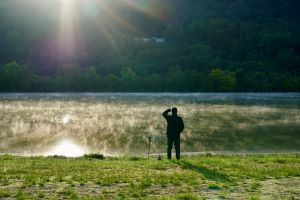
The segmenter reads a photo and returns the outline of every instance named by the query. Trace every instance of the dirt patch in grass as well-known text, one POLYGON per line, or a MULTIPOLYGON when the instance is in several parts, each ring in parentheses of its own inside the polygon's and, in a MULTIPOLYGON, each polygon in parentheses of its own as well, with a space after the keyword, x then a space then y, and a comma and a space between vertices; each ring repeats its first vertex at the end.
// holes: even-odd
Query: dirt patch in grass
POLYGON ((267 180, 261 182, 260 194, 260 198, 263 199, 274 199, 272 200, 279 199, 277 200, 286 199, 300 199, 300 177, 291 177, 293 178, 273 179, 267 180))

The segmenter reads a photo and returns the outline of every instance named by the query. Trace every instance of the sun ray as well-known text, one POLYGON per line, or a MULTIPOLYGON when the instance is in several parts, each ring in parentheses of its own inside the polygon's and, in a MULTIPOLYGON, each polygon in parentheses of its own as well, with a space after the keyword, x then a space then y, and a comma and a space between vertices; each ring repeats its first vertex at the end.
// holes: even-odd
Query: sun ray
POLYGON ((119 0, 123 2, 128 6, 132 8, 132 9, 144 14, 156 20, 161 20, 161 19, 160 15, 157 14, 157 10, 153 9, 151 2, 147 0, 140 1, 136 0, 119 0))
POLYGON ((110 7, 106 4, 103 4, 101 0, 98 0, 97 3, 99 4, 97 5, 102 7, 104 12, 107 12, 105 13, 109 15, 108 16, 112 17, 112 20, 116 21, 118 24, 119 25, 124 28, 130 31, 134 31, 135 30, 134 26, 127 21, 123 19, 121 15, 115 11, 110 7))
POLYGON ((62 57, 67 59, 72 57, 74 54, 74 41, 75 43, 74 32, 73 16, 74 8, 74 1, 72 0, 62 0, 61 13, 60 31, 59 48, 59 52, 62 57))
POLYGON ((132 12, 140 13, 145 16, 149 16, 155 20, 159 20, 159 15, 154 14, 160 12, 153 9, 158 6, 149 2, 151 1, 144 0, 140 2, 132 0, 117 0, 113 1, 109 0, 56 0, 60 5, 60 28, 57 48, 58 58, 60 61, 65 63, 80 59, 82 57, 84 58, 85 47, 90 35, 98 35, 98 41, 102 37, 105 41, 109 42, 116 52, 117 50, 116 41, 119 36, 129 33, 131 35, 139 32, 140 29, 134 23, 130 21, 130 17, 123 16, 127 9, 132 12), (92 28, 86 28, 85 23, 92 25, 92 28))

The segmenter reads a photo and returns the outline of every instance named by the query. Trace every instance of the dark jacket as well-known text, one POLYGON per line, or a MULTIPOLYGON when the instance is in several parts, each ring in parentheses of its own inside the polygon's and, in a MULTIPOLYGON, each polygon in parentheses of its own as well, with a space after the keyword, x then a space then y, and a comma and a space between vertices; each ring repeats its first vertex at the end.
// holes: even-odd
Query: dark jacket
POLYGON ((181 132, 182 132, 184 128, 184 124, 182 118, 176 115, 168 115, 168 112, 170 112, 170 109, 169 109, 162 113, 162 114, 165 119, 166 119, 167 123, 167 136, 170 137, 179 137, 181 132))

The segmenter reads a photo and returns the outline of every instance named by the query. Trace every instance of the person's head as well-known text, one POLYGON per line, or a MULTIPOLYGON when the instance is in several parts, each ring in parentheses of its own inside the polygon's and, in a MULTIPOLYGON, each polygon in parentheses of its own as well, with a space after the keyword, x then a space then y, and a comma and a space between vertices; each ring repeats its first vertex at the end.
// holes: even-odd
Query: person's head
POLYGON ((172 109, 172 115, 177 115, 177 109, 178 108, 174 107, 172 109))

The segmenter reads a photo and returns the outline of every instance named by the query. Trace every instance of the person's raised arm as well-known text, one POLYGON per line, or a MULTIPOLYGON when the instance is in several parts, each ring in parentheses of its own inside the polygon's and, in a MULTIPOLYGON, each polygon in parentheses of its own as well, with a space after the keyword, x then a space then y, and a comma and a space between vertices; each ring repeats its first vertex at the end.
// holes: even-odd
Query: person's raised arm
POLYGON ((171 109, 166 109, 168 110, 165 110, 162 114, 165 119, 167 119, 169 117, 168 113, 171 112, 171 109))

